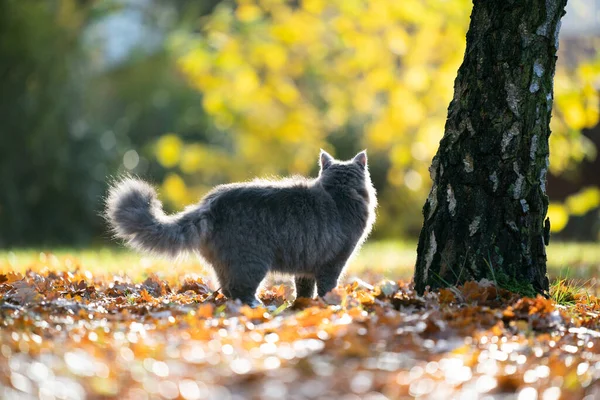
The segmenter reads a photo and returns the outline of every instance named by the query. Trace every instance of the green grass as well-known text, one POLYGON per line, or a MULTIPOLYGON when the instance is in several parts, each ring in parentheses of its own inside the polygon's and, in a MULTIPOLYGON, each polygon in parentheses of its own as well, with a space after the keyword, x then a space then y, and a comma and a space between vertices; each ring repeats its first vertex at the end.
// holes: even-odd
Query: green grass
MULTIPOLYGON (((127 275, 135 279, 146 276, 150 273, 166 274, 181 273, 191 273, 202 274, 207 273, 194 257, 175 262, 144 256, 122 248, 115 247, 83 250, 63 249, 23 249, 8 251, 0 251, 0 272, 17 271, 22 272, 30 267, 42 268, 46 266, 51 269, 74 269, 79 265, 82 270, 89 270, 95 274, 102 273, 120 275, 127 275)), ((384 277, 394 279, 410 279, 413 273, 416 256, 416 243, 407 241, 382 241, 366 243, 359 253, 351 262, 347 275, 356 275, 374 280, 384 277)), ((561 243, 556 241, 548 247, 548 270, 551 280, 557 278, 586 280, 599 274, 600 270, 600 244, 561 243)))
POLYGON ((580 279, 565 277, 570 275, 568 270, 567 270, 564 277, 562 274, 556 277, 550 284, 550 296, 555 302, 557 304, 564 306, 572 306, 583 300, 585 302, 588 294, 595 292, 595 281, 592 281, 592 278, 583 281, 580 279))
POLYGON ((183 260, 171 261, 164 259, 146 256, 121 248, 104 248, 80 250, 76 249, 45 249, 41 250, 23 249, 0 252, 0 272, 14 271, 22 272, 29 268, 42 269, 46 266, 50 269, 65 269, 72 270, 79 268, 84 271, 89 271, 96 275, 126 275, 134 279, 144 278, 151 273, 163 274, 192 273, 202 274, 206 272, 202 267, 199 261, 193 257, 183 260))
POLYGON ((571 279, 561 278, 557 278, 550 284, 550 296, 555 302, 557 304, 565 306, 571 306, 576 304, 577 300, 577 295, 584 291, 584 287, 577 281, 571 279))
MULTIPOLYGON (((367 243, 356 258, 351 263, 350 272, 359 273, 367 272, 384 275, 388 277, 409 278, 413 275, 416 256, 416 242, 383 241, 367 243)), ((548 271, 551 280, 557 277, 585 280, 600 275, 600 243, 553 242, 547 249, 548 271)))

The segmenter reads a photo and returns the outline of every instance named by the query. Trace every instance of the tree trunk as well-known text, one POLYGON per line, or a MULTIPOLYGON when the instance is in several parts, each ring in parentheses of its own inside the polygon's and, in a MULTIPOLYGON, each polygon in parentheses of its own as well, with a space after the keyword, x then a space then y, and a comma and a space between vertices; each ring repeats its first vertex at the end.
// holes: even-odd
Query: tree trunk
POLYGON ((549 219, 544 222, 548 204, 545 185, 548 166, 550 123, 553 95, 553 81, 560 23, 567 0, 474 0, 464 59, 455 81, 453 99, 450 103, 444 136, 430 168, 433 186, 423 209, 424 223, 419 239, 415 278, 416 289, 421 294, 428 285, 434 288, 482 278, 494 280, 502 286, 515 287, 543 293, 548 290, 545 247, 549 240, 549 219))

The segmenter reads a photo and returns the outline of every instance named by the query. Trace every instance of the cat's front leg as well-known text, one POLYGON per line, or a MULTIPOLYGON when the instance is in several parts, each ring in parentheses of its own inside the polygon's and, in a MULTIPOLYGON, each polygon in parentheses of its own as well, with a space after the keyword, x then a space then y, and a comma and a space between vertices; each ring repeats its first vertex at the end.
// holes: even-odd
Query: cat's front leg
POLYGON ((239 299, 245 304, 255 307, 260 304, 256 298, 256 292, 260 284, 268 272, 268 265, 261 261, 249 261, 241 257, 237 262, 232 262, 225 267, 216 270, 220 282, 222 286, 223 293, 230 299, 239 299))
POLYGON ((326 266, 322 268, 316 273, 317 291, 319 297, 323 297, 327 293, 332 290, 337 286, 340 276, 345 267, 347 262, 351 255, 354 247, 349 246, 340 253, 326 266))
POLYGON ((297 276, 295 278, 296 298, 313 298, 315 290, 315 286, 316 282, 313 277, 297 276))
POLYGON ((332 265, 320 271, 319 272, 316 277, 317 287, 317 292, 319 297, 323 297, 337 286, 339 278, 345 266, 346 260, 332 265))

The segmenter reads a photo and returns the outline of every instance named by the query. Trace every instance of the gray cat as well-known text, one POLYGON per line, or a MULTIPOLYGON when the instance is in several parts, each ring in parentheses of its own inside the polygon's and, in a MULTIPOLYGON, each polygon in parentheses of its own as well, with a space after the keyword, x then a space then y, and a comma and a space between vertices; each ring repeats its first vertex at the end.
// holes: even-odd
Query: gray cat
POLYGON ((261 180, 217 186, 198 203, 175 215, 165 215, 154 189, 147 183, 131 178, 125 178, 111 187, 106 204, 106 216, 116 236, 127 241, 130 246, 143 251, 175 257, 185 253, 195 252, 214 268, 224 295, 254 305, 256 290, 269 271, 294 275, 297 297, 313 297, 316 282, 318 296, 322 296, 334 288, 348 260, 369 234, 375 219, 376 195, 370 179, 365 151, 358 154, 350 161, 342 162, 333 159, 328 153, 321 151, 319 176, 315 179, 296 177, 273 181, 261 180))

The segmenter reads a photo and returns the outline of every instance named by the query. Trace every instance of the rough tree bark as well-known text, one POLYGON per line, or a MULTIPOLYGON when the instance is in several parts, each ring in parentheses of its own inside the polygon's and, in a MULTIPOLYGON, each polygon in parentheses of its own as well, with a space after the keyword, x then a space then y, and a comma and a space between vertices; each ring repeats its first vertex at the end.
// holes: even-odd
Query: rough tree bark
POLYGON ((474 0, 464 59, 455 80, 454 97, 449 106, 445 132, 430 169, 433 186, 423 209, 424 223, 419 239, 415 278, 416 289, 421 294, 427 286, 437 287, 484 278, 530 284, 536 292, 548 291, 545 248, 549 240, 549 220, 544 221, 548 204, 545 185, 548 166, 550 123, 553 95, 553 80, 560 23, 567 0, 474 0))

